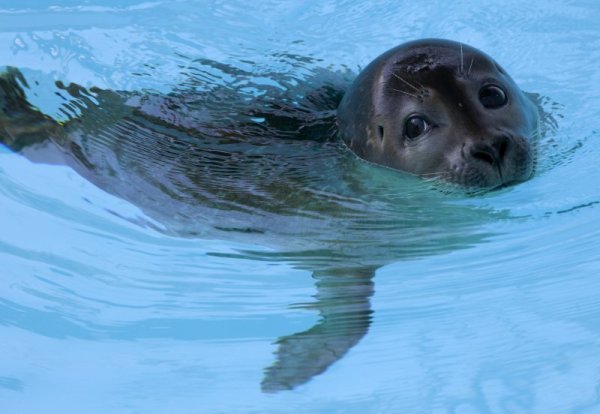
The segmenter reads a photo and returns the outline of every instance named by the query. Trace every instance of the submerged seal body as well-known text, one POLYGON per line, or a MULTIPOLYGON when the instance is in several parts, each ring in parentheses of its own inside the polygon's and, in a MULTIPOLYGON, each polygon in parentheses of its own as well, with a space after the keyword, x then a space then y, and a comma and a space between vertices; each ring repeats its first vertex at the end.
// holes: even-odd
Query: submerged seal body
POLYGON ((425 177, 435 177, 467 187, 491 188, 528 179, 533 172, 534 146, 538 128, 538 111, 535 105, 517 86, 507 73, 491 58, 475 48, 446 40, 426 39, 403 44, 384 53, 368 65, 359 75, 344 96, 338 109, 337 118, 340 135, 348 147, 362 159, 425 177))
POLYGON ((330 82, 316 76, 317 89, 305 78, 283 80, 281 88, 252 81, 256 74, 211 61, 195 62, 211 74, 220 72, 236 86, 212 85, 199 91, 184 88, 165 95, 153 93, 103 90, 59 83, 55 92, 65 99, 64 112, 75 115, 60 122, 39 111, 27 98, 27 78, 14 68, 0 74, 0 143, 34 161, 66 164, 103 190, 141 208, 144 217, 124 218, 170 236, 227 240, 270 249, 216 251, 213 256, 286 263, 315 275, 317 293, 306 307, 320 312, 320 319, 312 328, 279 338, 276 362, 266 370, 261 389, 268 392, 293 388, 324 372, 367 334, 372 317, 373 276, 378 268, 389 263, 468 248, 488 237, 479 227, 498 218, 496 210, 453 203, 437 192, 404 187, 394 174, 383 174, 341 154, 334 127, 337 119, 340 136, 357 155, 369 161, 424 176, 436 176, 467 186, 492 187, 528 178, 532 170, 532 145, 537 115, 535 108, 494 61, 474 49, 452 42, 433 40, 404 44, 375 59, 350 86, 332 73, 330 82), (242 91, 253 90, 250 97, 242 91))

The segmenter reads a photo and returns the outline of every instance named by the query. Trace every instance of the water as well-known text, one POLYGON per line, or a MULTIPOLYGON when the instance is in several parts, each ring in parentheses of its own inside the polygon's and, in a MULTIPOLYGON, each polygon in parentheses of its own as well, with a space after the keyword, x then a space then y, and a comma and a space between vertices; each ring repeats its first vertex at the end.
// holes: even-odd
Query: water
MULTIPOLYGON (((360 162, 331 143, 295 144, 284 139, 278 147, 264 146, 261 140, 242 147, 233 140, 228 148, 255 156, 242 162, 212 151, 210 136, 191 151, 198 156, 175 160, 145 149, 141 158, 117 137, 132 125, 108 126, 118 107, 94 115, 81 132, 95 137, 87 151, 115 170, 111 180, 83 177, 68 166, 34 163, 3 148, 0 152, 0 401, 2 412, 119 413, 381 412, 440 413, 600 413, 600 307, 597 284, 600 233, 597 141, 600 129, 596 110, 600 81, 600 7, 594 2, 452 2, 262 2, 124 1, 27 1, 0 4, 0 63, 20 68, 29 84, 28 98, 45 113, 65 121, 83 110, 63 104, 53 80, 120 91, 146 91, 148 95, 192 88, 209 92, 214 85, 255 97, 265 90, 281 91, 322 76, 322 70, 356 71, 386 49, 414 38, 441 37, 469 43, 496 58, 524 90, 545 96, 544 108, 556 122, 543 139, 536 177, 524 184, 475 197, 443 193, 423 182, 360 162), (151 176, 156 170, 178 172, 181 165, 198 166, 198 176, 186 181, 176 174, 151 176), (295 379, 294 389, 276 391, 295 379), (163 178, 170 188, 155 191, 163 178)), ((232 101, 198 103, 226 117, 232 101)), ((153 144, 161 132, 140 133, 136 145, 153 144)), ((173 139, 191 145, 184 133, 173 139)))

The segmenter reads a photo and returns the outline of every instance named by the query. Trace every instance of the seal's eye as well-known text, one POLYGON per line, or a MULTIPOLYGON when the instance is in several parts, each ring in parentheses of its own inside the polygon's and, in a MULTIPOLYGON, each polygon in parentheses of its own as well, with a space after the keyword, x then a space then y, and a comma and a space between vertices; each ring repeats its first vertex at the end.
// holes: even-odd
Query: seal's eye
POLYGON ((479 97, 480 101, 484 107, 493 109, 498 108, 506 104, 507 98, 504 90, 499 87, 495 85, 487 85, 482 88, 479 92, 479 97))
POLYGON ((430 127, 429 123, 426 120, 419 116, 411 116, 405 121, 404 132, 404 136, 409 139, 414 139, 425 133, 430 127))

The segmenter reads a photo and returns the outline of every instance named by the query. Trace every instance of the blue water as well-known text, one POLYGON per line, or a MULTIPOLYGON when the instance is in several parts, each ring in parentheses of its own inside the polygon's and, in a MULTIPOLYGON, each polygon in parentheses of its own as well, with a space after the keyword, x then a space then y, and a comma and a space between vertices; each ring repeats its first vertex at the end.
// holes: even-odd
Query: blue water
MULTIPOLYGON (((0 153, 0 411, 4 413, 540 413, 600 413, 600 201, 598 100, 600 96, 600 6, 597 2, 517 1, 476 2, 354 1, 285 2, 209 1, 0 1, 0 64, 21 68, 30 86, 28 97, 42 111, 59 119, 65 116, 53 85, 54 80, 115 90, 169 92, 200 72, 207 84, 233 82, 222 72, 196 71, 198 59, 209 59, 255 74, 255 84, 278 85, 268 74, 286 74, 298 80, 320 68, 358 70, 388 48, 415 38, 440 37, 468 43, 495 57, 525 91, 541 94, 550 122, 542 140, 536 175, 527 183, 478 196, 445 194, 401 176, 343 155, 330 170, 346 165, 349 177, 342 179, 332 173, 326 189, 304 182, 319 208, 302 212, 292 200, 277 210, 258 210, 245 215, 224 214, 209 222, 202 206, 177 218, 99 187, 66 166, 35 163, 2 147, 0 153), (347 311, 352 306, 318 294, 319 276, 312 273, 339 263, 376 265, 367 333, 355 322, 332 330, 358 342, 323 372, 290 389, 276 392, 260 386, 276 358, 277 341, 319 324, 318 301, 347 311), (252 232, 213 232, 214 220, 225 226, 245 221, 252 232), (341 206, 339 217, 328 210, 333 200, 341 206), (340 182, 360 187, 350 191, 340 182)), ((317 364, 319 354, 301 361, 317 364)))

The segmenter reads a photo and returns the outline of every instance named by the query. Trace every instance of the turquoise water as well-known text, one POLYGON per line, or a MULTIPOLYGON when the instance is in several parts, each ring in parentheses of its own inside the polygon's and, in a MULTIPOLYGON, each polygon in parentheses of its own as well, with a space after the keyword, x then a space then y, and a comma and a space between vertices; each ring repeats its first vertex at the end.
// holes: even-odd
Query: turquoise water
MULTIPOLYGON (((541 145, 536 175, 527 183, 478 196, 447 194, 415 179, 360 162, 330 143, 277 148, 289 156, 282 161, 259 151, 261 163, 222 172, 232 165, 216 162, 200 190, 210 195, 208 203, 147 192, 136 174, 152 156, 125 160, 114 181, 93 182, 66 166, 37 163, 0 148, 0 405, 3 413, 277 413, 600 413, 600 262, 598 99, 600 95, 600 6, 595 2, 427 2, 302 2, 106 1, 27 1, 0 4, 0 64, 20 67, 30 86, 28 97, 41 111, 60 119, 68 119, 53 80, 114 90, 168 92, 193 83, 198 89, 229 84, 253 94, 261 84, 281 88, 300 83, 322 69, 356 71, 388 48, 415 38, 440 37, 466 42, 495 57, 525 91, 541 94, 550 121, 541 145), (304 345, 282 354, 278 344, 294 343, 294 338, 308 339, 304 345), (201 59, 222 63, 247 75, 238 76, 201 59)), ((100 117, 87 128, 114 137, 100 117)), ((181 161, 158 160, 161 168, 181 161)))

